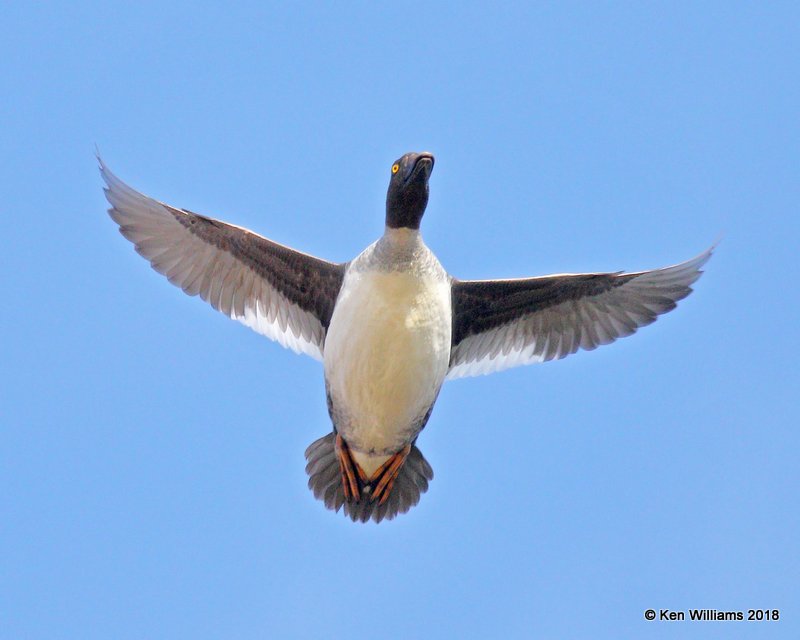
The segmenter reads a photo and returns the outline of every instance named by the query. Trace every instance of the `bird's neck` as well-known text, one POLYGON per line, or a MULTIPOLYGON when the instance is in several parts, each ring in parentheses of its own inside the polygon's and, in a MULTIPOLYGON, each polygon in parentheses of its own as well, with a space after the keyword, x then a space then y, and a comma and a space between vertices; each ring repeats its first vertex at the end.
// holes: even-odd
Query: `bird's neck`
POLYGON ((419 231, 407 228, 396 228, 386 227, 384 235, 375 243, 373 256, 383 264, 397 265, 416 262, 421 253, 427 251, 419 231))
POLYGON ((393 193, 391 189, 387 194, 386 211, 386 226, 397 229, 404 228, 418 230, 428 202, 428 195, 427 184, 425 187, 412 190, 402 194, 393 193))
POLYGON ((413 229, 405 227, 394 228, 386 225, 382 240, 385 244, 401 248, 415 246, 421 242, 421 235, 419 229, 413 229))

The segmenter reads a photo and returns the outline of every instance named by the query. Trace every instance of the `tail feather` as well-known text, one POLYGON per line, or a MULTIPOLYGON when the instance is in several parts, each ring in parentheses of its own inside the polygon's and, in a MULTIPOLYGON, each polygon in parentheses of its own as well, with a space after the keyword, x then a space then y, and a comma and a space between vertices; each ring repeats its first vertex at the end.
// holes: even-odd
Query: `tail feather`
POLYGON ((322 500, 327 508, 337 512, 344 507, 344 513, 354 521, 366 522, 371 519, 375 521, 390 520, 400 513, 405 513, 418 503, 421 495, 427 491, 429 482, 433 477, 433 470, 415 445, 412 445, 411 450, 401 469, 386 501, 380 504, 366 492, 358 500, 346 500, 339 463, 335 449, 335 433, 331 433, 311 443, 304 454, 307 460, 306 471, 309 476, 308 485, 317 499, 322 500))

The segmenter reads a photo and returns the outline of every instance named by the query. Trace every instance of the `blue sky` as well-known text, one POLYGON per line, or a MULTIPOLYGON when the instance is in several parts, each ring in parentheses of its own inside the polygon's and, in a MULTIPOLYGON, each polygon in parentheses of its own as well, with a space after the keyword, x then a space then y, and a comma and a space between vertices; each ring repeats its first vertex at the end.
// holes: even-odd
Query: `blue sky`
POLYGON ((0 386, 0 637, 33 639, 413 637, 784 638, 800 634, 798 468, 797 266, 799 145, 798 10, 792 3, 508 4, 406 2, 327 5, 164 3, 7 4, 0 30, 0 179, 4 273, 0 386), (651 268, 686 260, 723 237, 693 295, 654 325, 616 344, 559 361, 446 384, 419 445, 437 475, 416 509, 392 522, 362 526, 325 510, 306 489, 303 450, 329 429, 320 364, 278 347, 171 286, 138 257, 109 221, 93 154, 95 143, 118 176, 151 196, 230 221, 331 261, 349 260, 381 233, 390 163, 405 151, 427 149, 437 156, 423 233, 449 272, 463 278, 651 268), (647 608, 781 609, 779 622, 646 622, 647 608))

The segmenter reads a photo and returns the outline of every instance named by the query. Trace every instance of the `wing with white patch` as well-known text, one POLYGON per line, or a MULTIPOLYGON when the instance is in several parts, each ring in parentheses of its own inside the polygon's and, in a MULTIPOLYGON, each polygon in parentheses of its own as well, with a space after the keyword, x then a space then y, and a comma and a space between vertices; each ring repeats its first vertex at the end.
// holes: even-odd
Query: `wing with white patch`
POLYGON ((700 277, 702 265, 707 262, 713 252, 713 247, 692 260, 667 268, 631 273, 564 274, 514 280, 452 281, 453 331, 450 365, 447 379, 485 374, 520 365, 562 358, 581 349, 590 350, 636 332, 638 328, 654 322, 656 317, 671 310, 692 291, 690 285, 700 277))
POLYGON ((105 193, 111 207, 109 214, 118 225, 123 236, 134 243, 136 250, 151 263, 152 267, 189 295, 198 295, 219 311, 289 348, 321 360, 326 332, 344 275, 344 265, 331 263, 278 244, 245 229, 159 202, 133 190, 111 173, 100 159, 100 172, 107 185, 105 193))

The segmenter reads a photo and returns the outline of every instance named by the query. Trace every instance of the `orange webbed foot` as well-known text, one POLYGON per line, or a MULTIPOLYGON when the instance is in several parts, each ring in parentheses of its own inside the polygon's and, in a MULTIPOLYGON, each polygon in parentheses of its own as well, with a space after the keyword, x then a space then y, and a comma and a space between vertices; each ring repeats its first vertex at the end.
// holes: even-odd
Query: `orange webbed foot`
POLYGON ((379 505, 383 504, 388 498, 391 493, 394 484, 405 461, 411 450, 411 445, 409 444, 396 453, 385 462, 381 466, 370 479, 370 483, 373 487, 370 498, 373 502, 377 500, 379 505))

